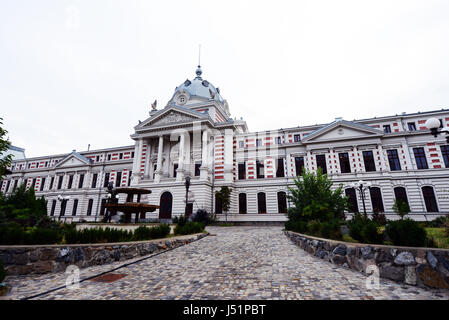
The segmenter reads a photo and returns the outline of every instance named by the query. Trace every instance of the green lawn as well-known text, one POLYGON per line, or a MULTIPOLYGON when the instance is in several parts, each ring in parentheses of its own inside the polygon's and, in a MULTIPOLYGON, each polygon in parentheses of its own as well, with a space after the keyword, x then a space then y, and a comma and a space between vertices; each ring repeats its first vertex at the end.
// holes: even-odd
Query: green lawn
POLYGON ((444 228, 425 228, 427 233, 427 236, 430 238, 434 237, 433 238, 438 248, 449 248, 449 237, 447 237, 444 233, 444 228))

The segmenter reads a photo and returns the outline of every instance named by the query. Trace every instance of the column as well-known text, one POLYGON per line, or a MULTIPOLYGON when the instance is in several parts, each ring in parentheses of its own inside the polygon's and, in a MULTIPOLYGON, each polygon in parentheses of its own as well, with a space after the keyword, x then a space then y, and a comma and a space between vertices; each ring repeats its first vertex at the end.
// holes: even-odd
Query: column
POLYGON ((181 133, 180 137, 179 150, 178 167, 177 172, 176 181, 183 181, 184 177, 184 162, 185 142, 185 134, 183 133, 181 133))
POLYGON ((202 163, 200 169, 200 180, 207 180, 208 176, 209 163, 208 162, 208 133, 206 129, 204 132, 203 130, 202 141, 202 163))
POLYGON ((161 178, 162 172, 162 160, 163 142, 163 135, 159 136, 158 154, 157 159, 157 166, 155 176, 155 183, 159 183, 161 178))
POLYGON ((141 158, 143 143, 143 141, 144 140, 140 139, 136 141, 134 155, 132 171, 132 185, 138 184, 140 179, 141 165, 141 158))

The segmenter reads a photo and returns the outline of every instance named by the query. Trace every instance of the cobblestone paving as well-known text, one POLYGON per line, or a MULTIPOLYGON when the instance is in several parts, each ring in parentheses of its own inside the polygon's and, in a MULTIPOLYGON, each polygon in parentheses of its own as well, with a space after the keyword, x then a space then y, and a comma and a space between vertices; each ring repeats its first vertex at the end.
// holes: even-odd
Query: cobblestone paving
MULTIPOLYGON (((311 256, 295 245, 283 234, 281 227, 209 227, 208 230, 212 235, 184 246, 115 271, 113 272, 128 274, 123 278, 111 283, 106 283, 87 281, 81 283, 79 289, 63 289, 38 297, 37 299, 230 299, 393 299, 449 299, 449 291, 426 290, 381 279, 379 290, 366 288, 366 277, 354 271, 335 266, 330 263, 311 256)), ((54 288, 65 285, 65 273, 20 277, 7 277, 7 282, 14 287, 8 298, 16 299, 33 295, 54 288)), ((125 263, 120 262, 112 264, 81 269, 81 279, 112 269, 125 263)))

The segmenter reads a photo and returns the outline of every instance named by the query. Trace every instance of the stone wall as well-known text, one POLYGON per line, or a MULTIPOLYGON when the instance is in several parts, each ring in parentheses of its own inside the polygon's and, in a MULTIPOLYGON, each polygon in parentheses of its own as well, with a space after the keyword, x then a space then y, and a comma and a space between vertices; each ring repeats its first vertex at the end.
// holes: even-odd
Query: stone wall
POLYGON ((294 243, 307 252, 317 257, 356 271, 366 274, 366 269, 368 265, 377 265, 380 277, 421 287, 426 287, 444 289, 449 289, 449 249, 443 249, 404 247, 351 243, 326 239, 318 238, 289 231, 284 232, 294 243))
POLYGON ((207 236, 207 233, 144 241, 100 244, 47 245, 21 246, 0 246, 0 260, 3 261, 7 275, 40 274, 64 271, 68 265, 76 265, 81 268, 97 265, 107 264, 116 261, 120 261, 163 251, 172 248, 178 247, 207 236))

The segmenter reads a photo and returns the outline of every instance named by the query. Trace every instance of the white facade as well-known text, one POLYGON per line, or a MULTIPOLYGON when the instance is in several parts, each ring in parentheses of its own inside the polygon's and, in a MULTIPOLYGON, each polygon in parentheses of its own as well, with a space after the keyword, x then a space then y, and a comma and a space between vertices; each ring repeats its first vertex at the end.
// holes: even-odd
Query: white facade
MULTIPOLYGON (((157 110, 155 104, 148 118, 136 126, 131 137, 135 144, 122 147, 33 158, 13 161, 12 172, 0 185, 2 192, 11 192, 15 185, 25 182, 29 188, 33 185, 38 196, 43 195, 48 201, 49 214, 71 220, 99 221, 102 215, 101 203, 106 197, 105 187, 110 180, 117 186, 130 186, 149 189, 153 192, 144 201, 165 207, 147 214, 148 219, 168 218, 185 213, 186 191, 184 184, 186 175, 191 177, 189 201, 193 211, 201 208, 216 212, 214 193, 222 186, 229 186, 232 190, 231 209, 227 217, 228 221, 284 221, 286 203, 279 192, 287 193, 300 169, 302 163, 307 170, 316 171, 318 166, 324 166, 335 187, 341 184, 348 190, 350 183, 362 180, 372 183, 372 191, 365 191, 367 213, 373 212, 373 205, 392 219, 396 217, 392 209, 396 196, 406 195, 414 218, 431 220, 435 217, 449 212, 449 147, 444 137, 434 138, 423 125, 430 116, 440 119, 443 127, 449 127, 449 110, 442 110, 350 121, 336 119, 333 123, 260 132, 248 132, 245 121, 231 118, 227 101, 222 98, 219 89, 201 78, 202 72, 198 67, 195 79, 186 81, 178 87, 165 107, 157 110), (167 201, 161 201, 161 194, 169 192, 172 198, 171 213, 167 201), (64 212, 61 212, 62 201, 57 200, 59 194, 68 198, 64 212)), ((359 212, 364 210, 359 192, 355 190, 359 212)), ((217 215, 224 220, 224 214, 217 215)))

